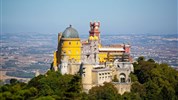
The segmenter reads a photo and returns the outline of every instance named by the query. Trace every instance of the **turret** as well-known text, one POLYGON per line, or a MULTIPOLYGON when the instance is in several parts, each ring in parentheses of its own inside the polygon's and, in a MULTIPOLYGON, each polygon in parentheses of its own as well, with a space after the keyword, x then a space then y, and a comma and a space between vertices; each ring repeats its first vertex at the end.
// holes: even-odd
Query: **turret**
POLYGON ((125 53, 130 53, 130 45, 128 44, 124 44, 124 47, 125 53))
POLYGON ((90 22, 90 29, 89 34, 90 32, 89 36, 94 36, 92 37, 97 36, 98 37, 99 43, 101 43, 100 38, 100 29, 99 31, 100 26, 100 22, 99 21, 97 22, 90 22))

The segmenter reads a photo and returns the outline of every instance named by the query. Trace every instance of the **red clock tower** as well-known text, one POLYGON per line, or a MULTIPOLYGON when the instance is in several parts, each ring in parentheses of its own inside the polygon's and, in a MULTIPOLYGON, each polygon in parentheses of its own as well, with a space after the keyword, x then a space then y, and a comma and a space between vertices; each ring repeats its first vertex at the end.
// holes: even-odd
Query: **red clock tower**
POLYGON ((97 36, 98 37, 99 43, 101 43, 100 38, 100 33, 99 28, 100 26, 100 22, 90 22, 90 32, 89 30, 90 36, 94 36, 92 37, 97 36))

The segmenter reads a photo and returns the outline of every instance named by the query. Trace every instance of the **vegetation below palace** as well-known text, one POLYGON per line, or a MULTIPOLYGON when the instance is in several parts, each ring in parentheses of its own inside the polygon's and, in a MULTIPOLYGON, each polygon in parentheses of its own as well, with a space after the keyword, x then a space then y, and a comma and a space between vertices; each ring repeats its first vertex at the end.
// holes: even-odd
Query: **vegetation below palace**
POLYGON ((11 79, 10 82, 12 84, 6 84, 0 87, 0 99, 3 100, 8 99, 29 100, 37 99, 38 100, 93 100, 143 100, 141 99, 150 100, 178 100, 178 71, 177 71, 170 67, 166 64, 159 64, 154 62, 154 60, 150 59, 146 62, 143 56, 138 58, 138 63, 134 63, 134 73, 131 74, 132 84, 131 92, 129 93, 125 93, 121 95, 117 93, 117 89, 111 84, 113 83, 105 83, 104 86, 93 87, 89 92, 88 94, 82 92, 81 76, 77 75, 62 75, 58 72, 48 71, 46 75, 39 75, 39 76, 32 79, 28 84, 19 82, 15 79, 11 79))

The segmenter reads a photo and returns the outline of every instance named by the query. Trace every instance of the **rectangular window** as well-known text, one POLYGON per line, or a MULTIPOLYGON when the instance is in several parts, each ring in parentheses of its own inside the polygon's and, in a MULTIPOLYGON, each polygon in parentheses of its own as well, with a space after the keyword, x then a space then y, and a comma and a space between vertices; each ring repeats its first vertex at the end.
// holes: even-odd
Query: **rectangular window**
POLYGON ((125 83, 125 78, 121 78, 121 83, 125 83))

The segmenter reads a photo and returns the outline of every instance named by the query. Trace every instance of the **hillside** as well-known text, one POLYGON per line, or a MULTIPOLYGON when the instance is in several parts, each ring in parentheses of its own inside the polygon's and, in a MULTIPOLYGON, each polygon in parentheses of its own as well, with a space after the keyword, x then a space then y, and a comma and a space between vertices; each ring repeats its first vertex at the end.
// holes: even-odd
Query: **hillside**
POLYGON ((97 99, 104 100, 140 100, 144 99, 149 100, 177 100, 178 98, 178 71, 177 71, 170 67, 166 64, 161 64, 155 63, 154 59, 150 59, 147 61, 145 61, 144 57, 139 57, 137 61, 138 61, 138 63, 134 63, 134 73, 131 74, 132 84, 132 88, 130 93, 124 93, 123 95, 117 94, 117 89, 110 83, 105 83, 104 86, 93 87, 89 92, 88 94, 82 92, 81 77, 78 75, 61 75, 61 73, 57 72, 49 71, 44 75, 38 75, 40 76, 34 78, 27 84, 20 82, 19 82, 15 79, 11 79, 10 84, 6 84, 2 86, 0 86, 0 99, 3 100, 9 99, 28 100, 36 99, 39 100, 65 100, 99 100, 97 99))

